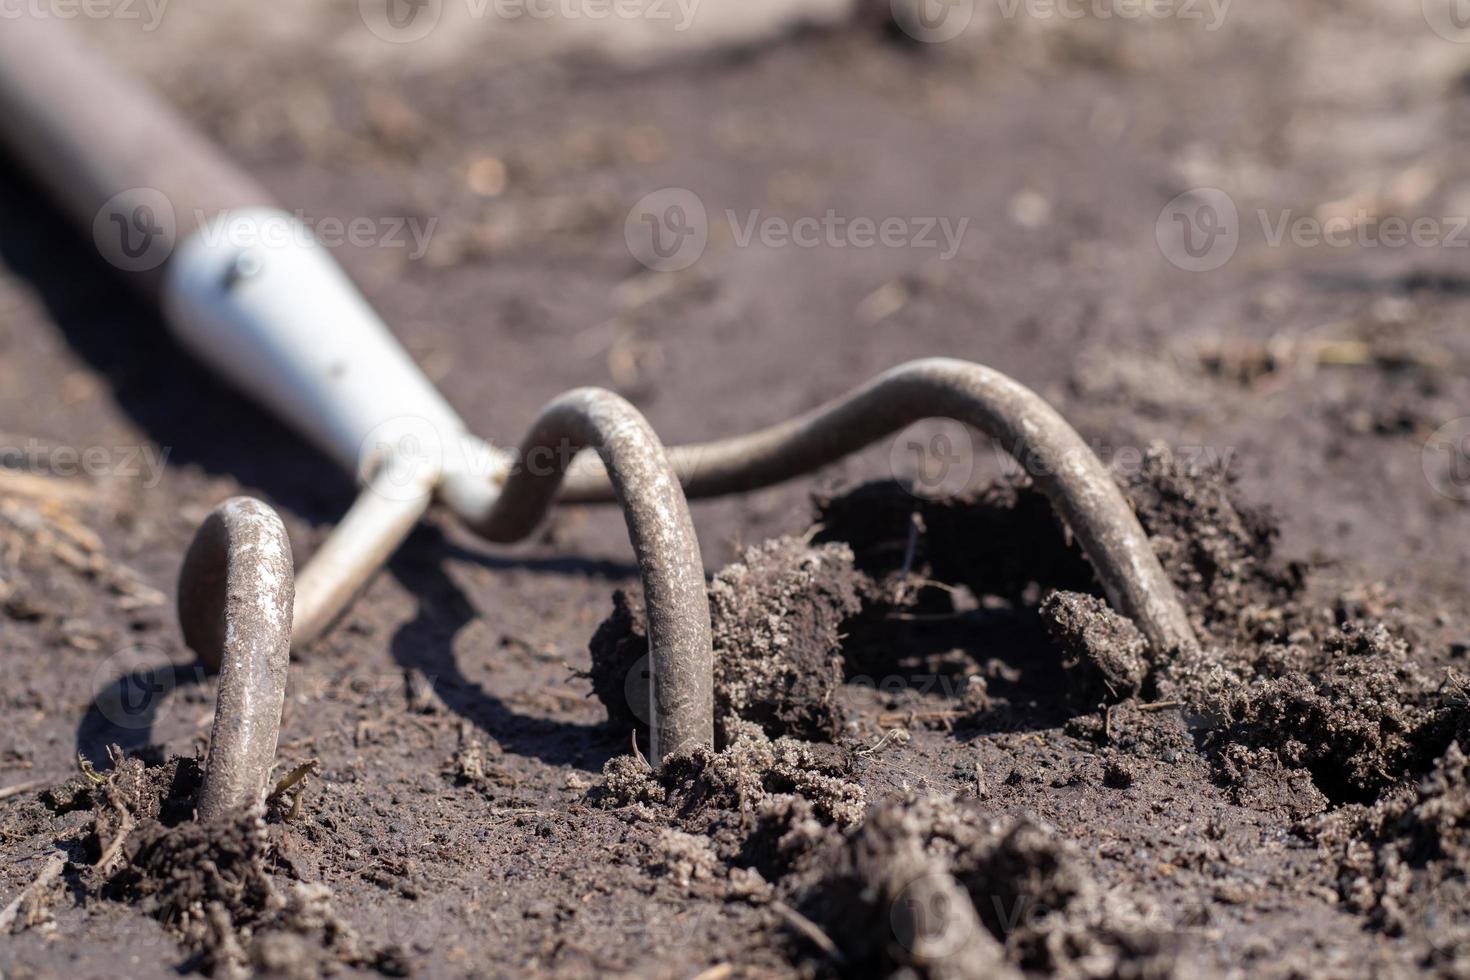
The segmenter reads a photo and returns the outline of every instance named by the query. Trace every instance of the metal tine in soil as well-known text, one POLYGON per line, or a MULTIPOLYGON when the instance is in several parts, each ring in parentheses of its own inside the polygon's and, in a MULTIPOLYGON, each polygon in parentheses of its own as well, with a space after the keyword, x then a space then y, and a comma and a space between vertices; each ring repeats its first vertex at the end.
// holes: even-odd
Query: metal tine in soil
POLYGON ((268 505, 248 497, 234 497, 219 505, 200 526, 187 552, 180 573, 178 608, 185 639, 205 664, 220 671, 216 709, 198 805, 200 819, 216 820, 258 804, 264 797, 277 748, 290 655, 291 616, 294 599, 294 577, 289 539, 278 515, 268 505))

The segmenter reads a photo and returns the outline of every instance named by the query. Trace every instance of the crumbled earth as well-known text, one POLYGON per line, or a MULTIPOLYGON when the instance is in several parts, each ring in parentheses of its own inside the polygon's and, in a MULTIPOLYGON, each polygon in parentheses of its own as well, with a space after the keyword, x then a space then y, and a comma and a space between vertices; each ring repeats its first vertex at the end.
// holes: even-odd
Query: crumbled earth
POLYGON ((1422 964, 1450 975, 1463 970, 1470 937, 1470 892, 1470 761, 1455 742, 1416 785, 1399 789, 1371 807, 1348 808, 1319 822, 1318 839, 1326 857, 1338 863, 1339 886, 1342 900, 1390 936, 1409 936, 1419 948, 1422 964))
MULTIPOLYGON (((1093 744, 1096 762, 1072 776, 1114 791, 1131 791, 1152 764, 1188 767, 1210 780, 1240 806, 1280 815, 1303 845, 1320 834, 1301 822, 1342 805, 1362 804, 1400 793, 1433 767, 1415 810, 1385 802, 1340 838, 1350 854, 1379 856, 1352 887, 1352 900, 1382 928, 1405 933, 1391 897, 1412 887, 1394 851, 1445 858, 1430 875, 1436 885, 1456 872, 1453 832, 1462 813, 1444 799, 1461 789, 1463 756, 1448 738, 1464 730, 1467 703, 1463 689, 1436 687, 1413 662, 1410 643, 1382 623, 1359 616, 1329 627, 1299 603, 1308 572, 1279 565, 1272 550, 1278 534, 1269 514, 1242 505, 1229 475, 1150 451, 1140 472, 1123 483, 1173 577, 1208 636, 1202 653, 1177 660, 1154 660, 1137 628, 1095 595, 1051 589, 1033 610, 1011 609, 1044 622, 1052 658, 1073 681, 1074 702, 1082 707, 1067 729, 1093 744)), ((856 785, 845 818, 831 807, 832 777, 852 775, 851 761, 811 783, 812 733, 796 715, 790 732, 751 719, 727 721, 730 747, 670 759, 657 775, 640 756, 609 761, 602 799, 677 827, 666 839, 681 881, 727 873, 755 871, 837 943, 836 951, 819 942, 816 958, 858 976, 910 969, 928 977, 998 975, 1017 969, 1063 976, 1174 976, 1177 954, 1169 929, 1157 928, 1159 912, 1104 895, 1049 828, 1026 817, 978 831, 987 812, 980 800, 890 799, 862 817, 856 785), (1018 903, 1045 910, 1018 926, 999 912, 1018 903), (908 906, 944 909, 941 919, 904 918, 908 906), (690 857, 690 832, 701 834, 713 849, 690 857)), ((827 621, 848 624, 840 648, 865 661, 872 655, 861 624, 909 607, 918 592, 901 588, 907 576, 954 568, 945 539, 921 537, 900 569, 869 560, 864 584, 846 591, 810 587, 801 624, 813 622, 810 605, 828 603, 827 621)), ((728 597, 735 582, 749 589, 740 602, 716 601, 717 625, 739 609, 742 623, 787 622, 793 573, 853 553, 785 538, 746 551, 744 560, 717 575, 711 594, 728 597)), ((819 705, 829 701, 833 630, 783 631, 781 643, 769 643, 769 629, 718 628, 721 656, 736 662, 717 675, 717 701, 744 705, 723 686, 745 690, 740 658, 749 650, 765 677, 778 672, 795 691, 820 686, 819 705)), ((871 533, 859 554, 874 555, 884 528, 926 527, 932 507, 914 524, 896 508, 876 508, 874 521, 846 524, 831 516, 860 514, 856 501, 897 500, 896 490, 869 485, 817 501, 825 537, 859 526, 871 533)), ((1035 567, 1012 562, 1013 602, 1049 587, 1050 559, 1035 567)), ((1002 492, 980 494, 970 507, 1017 508, 1034 490, 1013 479, 1002 492)), ((991 722, 998 705, 990 698, 954 722, 958 735, 991 722)), ((603 638, 631 618, 622 607, 598 631, 603 638)))
POLYGON ((276 6, 170 4, 156 32, 124 17, 71 21, 156 87, 280 200, 322 229, 364 217, 405 244, 348 242, 334 251, 418 363, 480 434, 512 445, 545 402, 570 386, 603 385, 631 399, 670 445, 776 424, 916 356, 953 355, 994 366, 1039 392, 1114 466, 1203 640, 1198 657, 1139 665, 1136 644, 1024 470, 977 435, 949 438, 943 493, 913 496, 908 439, 893 437, 815 476, 692 510, 711 579, 770 539, 769 564, 738 593, 793 613, 789 622, 731 609, 762 676, 812 683, 816 705, 746 703, 754 721, 722 711, 722 744, 653 773, 634 753, 627 668, 599 699, 587 645, 625 591, 607 632, 639 655, 636 569, 621 520, 606 508, 561 509, 537 540, 499 550, 433 511, 335 629, 293 661, 277 773, 317 762, 314 774, 255 822, 198 828, 188 805, 216 690, 180 642, 170 600, 184 546, 212 505, 246 492, 278 508, 303 561, 354 499, 353 480, 192 360, 27 180, 0 162, 0 752, 0 961, 5 976, 176 976, 251 970, 293 975, 784 977, 899 975, 1462 977, 1470 973, 1464 881, 1470 506, 1440 428, 1470 406, 1470 292, 1461 247, 1304 245, 1296 230, 1333 220, 1372 240, 1388 219, 1432 219, 1452 238, 1470 200, 1470 50, 1431 27, 1432 6, 1383 0, 1234 5, 1217 26, 1182 17, 1043 17, 976 3, 965 35, 942 44, 906 41, 881 3, 703 2, 688 33, 627 21, 474 18, 467 4, 442 3, 442 26, 417 44, 375 38, 351 0, 276 6), (843 218, 969 219, 957 249, 783 245, 746 227, 831 213, 843 218), (708 241, 694 266, 655 274, 630 255, 627 220, 635 202, 665 187, 691 190, 705 206, 708 241), (1168 202, 1198 187, 1228 192, 1241 218, 1233 257, 1212 271, 1186 271, 1169 249, 1168 202))
POLYGON ((861 787, 847 780, 854 770, 850 754, 838 745, 808 743, 786 737, 770 740, 752 723, 730 720, 725 727, 731 732, 729 744, 717 752, 703 747, 668 757, 655 773, 644 760, 621 757, 609 761, 600 798, 605 806, 658 805, 640 817, 673 822, 686 832, 701 834, 719 850, 747 858, 762 852, 766 860, 789 864, 797 830, 814 820, 824 825, 848 826, 861 822, 867 800, 861 787))
POLYGON ((1103 600, 1095 596, 1066 592, 1053 592, 1044 599, 1039 610, 1052 641, 1061 652, 1064 667, 1073 681, 1073 691, 1082 704, 1092 705, 1102 700, 1114 702, 1137 696, 1150 670, 1148 642, 1131 621, 1110 609, 1103 600))
MULTIPOLYGON (((812 548, 795 538, 781 538, 746 550, 736 562, 716 574, 709 588, 711 623, 715 661, 716 718, 721 726, 731 717, 753 722, 772 735, 829 740, 841 734, 844 720, 837 694, 845 677, 839 635, 844 622, 859 611, 858 589, 867 580, 854 569, 852 552, 842 544, 812 548)), ((614 595, 614 612, 598 627, 590 645, 592 687, 607 710, 610 723, 619 728, 646 730, 649 713, 647 624, 642 604, 620 591, 614 595)))
POLYGON ((194 806, 203 771, 195 760, 176 758, 152 765, 114 752, 115 767, 102 776, 92 769, 40 795, 40 804, 55 814, 87 813, 90 817, 75 842, 81 849, 64 870, 74 892, 89 899, 122 903, 154 919, 190 954, 180 965, 220 978, 266 974, 293 977, 316 977, 341 965, 372 966, 387 974, 401 971, 402 951, 395 947, 371 948, 333 909, 331 888, 320 882, 304 882, 290 859, 291 844, 277 813, 269 823, 265 808, 212 824, 194 820, 194 806))
POLYGON ((908 968, 921 976, 1020 976, 1023 970, 1070 977, 1111 976, 1168 977, 1176 966, 1168 935, 1150 924, 1160 913, 1120 894, 1106 892, 1088 875, 1077 852, 1048 825, 1027 815, 998 819, 973 801, 961 804, 948 797, 907 795, 872 810, 861 829, 849 835, 835 854, 830 870, 804 887, 804 909, 846 941, 846 967, 856 975, 886 974, 908 968))
POLYGON ((844 677, 840 638, 843 623, 859 611, 858 585, 862 579, 854 569, 852 551, 839 543, 813 548, 795 539, 783 538, 746 550, 738 562, 717 573, 709 589, 715 657, 716 712, 721 718, 731 714, 760 725, 767 733, 812 740, 830 740, 842 733, 845 719, 837 694, 844 677))

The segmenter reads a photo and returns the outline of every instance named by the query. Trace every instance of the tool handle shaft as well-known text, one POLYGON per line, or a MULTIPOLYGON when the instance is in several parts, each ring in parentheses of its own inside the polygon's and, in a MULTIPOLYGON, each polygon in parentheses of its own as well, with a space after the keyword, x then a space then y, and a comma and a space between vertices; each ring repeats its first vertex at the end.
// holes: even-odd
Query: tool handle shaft
MULTIPOLYGON (((0 141, 64 207, 83 233, 92 236, 105 257, 153 299, 157 297, 167 259, 202 219, 223 209, 270 204, 270 196, 145 87, 114 68, 82 42, 72 27, 53 18, 20 17, 0 20, 0 141), (141 220, 147 220, 147 254, 133 254, 125 237, 141 220)), ((142 241, 134 234, 134 249, 142 241)))

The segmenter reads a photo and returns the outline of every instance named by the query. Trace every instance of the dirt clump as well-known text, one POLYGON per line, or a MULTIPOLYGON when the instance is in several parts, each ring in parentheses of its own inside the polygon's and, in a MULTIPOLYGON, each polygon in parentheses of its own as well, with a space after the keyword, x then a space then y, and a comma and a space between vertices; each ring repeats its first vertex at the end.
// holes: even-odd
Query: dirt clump
POLYGON ((1090 877, 1080 856, 1048 826, 1030 817, 998 818, 984 813, 975 803, 956 803, 952 798, 909 794, 886 802, 873 811, 861 828, 849 833, 821 876, 798 887, 801 910, 842 942, 847 975, 1020 976, 1023 971, 1045 971, 1063 977, 1115 976, 1165 977, 1173 974, 1175 956, 1155 923, 1159 913, 1104 890, 1090 877))
POLYGON ((717 718, 734 716, 759 724, 768 735, 831 741, 841 733, 844 718, 837 696, 844 678, 841 638, 842 623, 860 611, 859 577, 851 548, 837 542, 813 547, 799 539, 784 537, 747 549, 736 562, 718 573, 710 586, 717 718))
MULTIPOLYGON (((1039 818, 990 815, 981 803, 903 792, 870 810, 857 760, 844 736, 843 682, 865 668, 893 675, 955 666, 999 687, 1047 676, 1067 679, 1071 692, 1065 731, 1094 753, 1086 778, 1107 790, 1146 795, 1160 778, 1213 780, 1231 803, 1278 815, 1296 827, 1337 805, 1403 800, 1405 780, 1467 727, 1417 664, 1411 638, 1384 625, 1379 601, 1308 602, 1303 569, 1276 560, 1276 528, 1268 513, 1241 503, 1230 476, 1151 451, 1138 472, 1120 478, 1204 640, 1198 654, 1155 661, 1136 625, 1107 606, 1088 564, 1038 492, 1022 478, 1007 478, 960 501, 926 501, 877 483, 818 500, 818 544, 788 536, 750 548, 712 579, 710 597, 715 649, 718 745, 668 757, 657 772, 638 754, 612 758, 588 799, 636 828, 647 871, 690 897, 786 909, 783 947, 797 967, 851 975, 1169 977, 1179 970, 1171 923, 1159 909, 1101 885, 1080 854, 1039 818), (977 658, 1005 629, 1031 638, 1053 658, 1000 668, 977 658)), ((647 716, 647 628, 637 594, 620 594, 591 642, 593 688, 617 728, 641 728, 647 716)), ((259 963, 270 949, 332 950, 338 940, 320 928, 306 942, 260 911, 244 917, 255 935, 294 936, 244 948, 241 962, 259 963)), ((1406 887, 1393 869, 1371 864, 1351 886, 1369 914, 1384 917, 1406 887)), ((957 727, 996 717, 996 698, 951 713, 957 727)), ((483 767, 471 753, 457 763, 461 782, 476 780, 483 767)), ((1360 843, 1381 830, 1365 825, 1343 835, 1360 843)))
POLYGON ((1245 662, 1216 661, 1201 671, 1185 665, 1182 683, 1167 682, 1162 686, 1187 700, 1203 726, 1202 746, 1224 764, 1219 769, 1228 784, 1238 779, 1240 770, 1263 762, 1310 772, 1318 788, 1332 802, 1370 802, 1422 762, 1421 737, 1434 716, 1428 706, 1433 688, 1408 656, 1408 645, 1380 624, 1362 627, 1349 622, 1318 642, 1286 645, 1266 644, 1254 649, 1245 662))
POLYGON ((332 909, 331 892, 325 885, 300 881, 281 847, 281 826, 268 823, 264 812, 253 810, 210 824, 192 819, 202 773, 197 760, 174 758, 155 766, 116 754, 114 770, 104 776, 88 774, 83 778, 94 782, 92 822, 84 842, 93 864, 88 888, 101 897, 133 904, 160 921, 193 956, 183 966, 219 977, 241 977, 261 973, 290 977, 315 977, 339 964, 376 968, 391 975, 405 968, 396 950, 371 950, 332 909))
POLYGON ((1320 846, 1338 861, 1338 890, 1345 904, 1369 918, 1374 927, 1393 937, 1407 937, 1419 947, 1422 965, 1445 977, 1470 975, 1470 761, 1457 741, 1436 761, 1431 771, 1416 785, 1399 790, 1371 807, 1350 807, 1321 819, 1316 827, 1320 846))
POLYGON ((1307 569, 1302 563, 1283 563, 1274 555, 1281 529, 1268 508, 1246 504, 1239 495, 1237 474, 1223 463, 1201 464, 1176 455, 1160 444, 1146 449, 1140 467, 1120 481, 1154 549, 1182 597, 1203 639, 1258 641, 1286 636, 1296 618, 1293 603, 1300 596, 1307 569))
POLYGON ((728 866, 755 869, 778 878, 827 836, 831 827, 848 827, 860 822, 867 806, 866 792, 854 781, 852 757, 842 747, 782 737, 772 740, 754 723, 731 718, 726 727, 731 734, 727 746, 718 752, 702 747, 667 757, 661 769, 655 773, 641 757, 619 756, 606 763, 603 783, 592 791, 592 800, 605 807, 634 808, 638 819, 660 821, 685 834, 697 834, 709 840, 714 851, 728 866))
MULTIPOLYGON (((814 546, 787 536, 749 548, 735 562, 717 574, 709 588, 715 667, 715 710, 721 744, 732 738, 724 720, 741 719, 757 724, 770 736, 829 741, 841 733, 844 718, 837 698, 844 676, 840 634, 844 622, 859 611, 863 577, 854 569, 852 550, 841 544, 814 546)), ((645 729, 649 717, 647 672, 648 636, 643 604, 618 591, 611 616, 599 626, 590 644, 594 692, 606 707, 611 725, 620 730, 645 729)))
MULTIPOLYGON (((844 493, 819 495, 815 501, 821 541, 845 541, 853 548, 858 568, 879 580, 903 569, 941 582, 965 585, 975 594, 1036 601, 1037 589, 1103 595, 1089 562, 1042 492, 1024 475, 1010 474, 987 486, 936 499, 917 498, 892 481, 866 484, 844 493)), ((1306 567, 1279 561, 1274 553, 1280 530, 1269 510, 1242 502, 1235 475, 1225 464, 1198 464, 1156 443, 1144 451, 1140 466, 1115 476, 1199 629, 1221 639, 1279 636, 1289 627, 1280 611, 1299 595, 1306 567)))
POLYGON ((1103 701, 1114 702, 1138 695, 1149 673, 1148 641, 1132 622, 1112 609, 1099 597, 1070 592, 1052 592, 1042 602, 1040 613, 1050 638, 1059 649, 1077 702, 1091 706, 1103 701))

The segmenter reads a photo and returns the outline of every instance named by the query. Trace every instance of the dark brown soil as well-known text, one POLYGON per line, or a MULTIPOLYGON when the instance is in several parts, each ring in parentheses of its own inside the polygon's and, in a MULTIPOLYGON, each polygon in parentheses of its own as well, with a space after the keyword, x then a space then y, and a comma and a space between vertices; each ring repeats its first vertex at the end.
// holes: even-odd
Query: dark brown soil
POLYGON ((1218 33, 1183 23, 978 17, 970 40, 918 47, 867 21, 635 65, 465 32, 388 51, 364 42, 354 3, 276 16, 223 0, 205 14, 182 8, 153 36, 116 24, 85 25, 287 202, 313 216, 438 218, 427 255, 352 246, 337 254, 426 371, 487 438, 513 443, 541 404, 569 386, 600 383, 633 398, 670 443, 736 433, 788 417, 905 359, 942 353, 992 364, 1042 392, 1113 465, 1205 641, 1198 657, 1157 661, 1101 599, 1090 571, 1040 495, 981 439, 972 445, 973 478, 940 500, 913 496, 893 480, 900 447, 889 441, 819 476, 695 510, 721 646, 721 745, 650 771, 629 740, 642 715, 626 684, 641 655, 636 571, 617 515, 570 508, 525 547, 494 550, 435 512, 335 630, 293 663, 277 773, 318 765, 263 813, 212 828, 191 819, 215 688, 182 646, 169 601, 185 544, 210 506, 235 493, 257 494, 281 510, 301 559, 351 501, 351 482, 187 358, 18 173, 0 179, 0 718, 0 911, 18 901, 0 952, 5 977, 284 974, 756 976, 1465 976, 1470 973, 1468 506, 1436 488, 1425 441, 1470 404, 1469 280, 1453 248, 1276 248, 1262 241, 1255 213, 1463 215, 1470 50, 1427 31, 1419 5, 1364 0, 1236 6, 1218 33), (781 249, 715 234, 725 208, 773 215, 968 216, 971 227, 953 262, 919 249, 781 249), (670 185, 694 189, 712 214, 708 253, 685 273, 649 274, 628 254, 623 219, 642 195, 670 185), (1226 188, 1242 211, 1240 251, 1216 272, 1185 273, 1160 254, 1155 223, 1171 198, 1200 185, 1226 188), (57 448, 107 449, 109 466, 72 476, 57 448))

